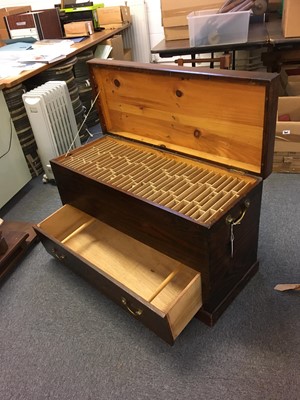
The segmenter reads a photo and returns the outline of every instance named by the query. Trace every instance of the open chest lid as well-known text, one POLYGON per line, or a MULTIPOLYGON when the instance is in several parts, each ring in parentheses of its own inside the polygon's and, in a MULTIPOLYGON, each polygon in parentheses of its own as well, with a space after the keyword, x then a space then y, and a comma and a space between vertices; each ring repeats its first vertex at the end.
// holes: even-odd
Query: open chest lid
POLYGON ((278 93, 277 95, 278 79, 277 74, 213 69, 145 64, 130 62, 93 59, 88 62, 90 69, 92 85, 96 94, 100 121, 104 134, 110 133, 215 163, 234 169, 250 172, 265 178, 272 172, 278 93))

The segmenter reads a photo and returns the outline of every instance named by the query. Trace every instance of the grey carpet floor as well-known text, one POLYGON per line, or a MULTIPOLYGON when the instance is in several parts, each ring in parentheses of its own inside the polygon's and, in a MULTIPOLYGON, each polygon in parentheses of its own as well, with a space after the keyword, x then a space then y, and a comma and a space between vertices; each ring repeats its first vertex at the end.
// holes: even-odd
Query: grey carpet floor
MULTIPOLYGON (((260 270, 227 310, 215 326, 211 329, 195 318, 182 333, 172 348, 85 282, 48 255, 41 244, 37 244, 0 288, 0 399, 56 400, 95 400, 143 399, 182 400, 256 400, 260 399, 281 400, 298 400, 300 396, 300 292, 280 293, 273 290, 277 283, 300 283, 300 175, 272 174, 264 184, 259 246, 260 270)), ((61 203, 55 186, 49 184, 43 185, 39 176, 31 181, 11 203, 2 209, 1 218, 38 222, 60 207, 61 203)))

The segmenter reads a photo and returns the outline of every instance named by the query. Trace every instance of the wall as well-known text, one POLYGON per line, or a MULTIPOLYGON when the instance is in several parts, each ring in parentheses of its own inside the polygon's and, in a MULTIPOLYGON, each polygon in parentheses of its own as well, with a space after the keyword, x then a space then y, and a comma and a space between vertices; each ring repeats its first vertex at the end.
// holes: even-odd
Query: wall
MULTIPOLYGON (((160 41, 164 39, 163 29, 161 25, 161 19, 160 0, 145 0, 146 5, 148 14, 149 30, 150 37, 151 47, 153 47, 160 41)), ((29 1, 23 0, 5 0, 1 2, 1 7, 5 7, 25 5, 31 5, 33 10, 38 9, 52 8, 55 4, 59 4, 60 1, 47 0, 43 0, 42 5, 40 0, 33 0, 29 1)), ((103 2, 105 6, 122 5, 126 4, 124 0, 98 0, 93 2, 95 4, 103 2)))
POLYGON ((1 124, 0 147, 0 210, 31 178, 30 173, 14 127, 12 123, 10 115, 2 90, 0 90, 0 116, 1 124))

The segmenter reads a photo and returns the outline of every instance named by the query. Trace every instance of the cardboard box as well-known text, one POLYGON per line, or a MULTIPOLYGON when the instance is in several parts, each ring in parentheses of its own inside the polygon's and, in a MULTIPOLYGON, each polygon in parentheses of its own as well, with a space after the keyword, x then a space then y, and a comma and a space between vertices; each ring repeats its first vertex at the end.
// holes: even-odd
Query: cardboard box
POLYGON ((300 75, 295 75, 294 77, 293 75, 288 77, 288 81, 286 87, 286 92, 288 96, 300 96, 300 75))
POLYGON ((288 150, 286 151, 276 149, 276 141, 275 143, 275 150, 273 160, 273 171, 275 172, 288 173, 300 173, 300 143, 294 143, 292 147, 293 147, 293 151, 288 150))
POLYGON ((110 45, 112 48, 109 57, 116 60, 124 60, 124 51, 122 35, 116 35, 100 43, 103 45, 110 45))
POLYGON ((300 96, 300 65, 294 64, 286 64, 288 65, 284 65, 281 67, 280 76, 280 96, 300 96))
POLYGON ((273 162, 273 171, 278 172, 300 173, 300 131, 299 127, 296 129, 294 129, 294 133, 291 135, 287 135, 284 137, 276 134, 273 162))
POLYGON ((188 25, 187 15, 194 11, 198 11, 212 9, 219 9, 223 5, 224 1, 210 0, 200 1, 202 0, 191 0, 183 1, 161 0, 162 21, 162 25, 167 28, 169 27, 182 26, 188 25))
POLYGON ((300 10, 300 1, 298 0, 284 0, 283 6, 282 25, 282 29, 284 37, 288 38, 289 37, 300 37, 300 26, 299 22, 300 10))
POLYGON ((111 6, 113 7, 109 7, 99 8, 97 9, 97 13, 98 21, 101 27, 103 27, 106 29, 114 29, 119 27, 126 23, 132 22, 131 16, 130 13, 130 8, 127 6, 111 6))
POLYGON ((277 122, 276 125, 276 135, 281 135, 287 139, 289 135, 293 135, 295 131, 300 133, 300 96, 285 96, 283 97, 279 97, 278 100, 277 122))
POLYGON ((188 26, 177 26, 179 27, 174 27, 164 28, 164 30, 165 40, 169 41, 176 40, 188 39, 189 37, 189 33, 188 26))
POLYGON ((287 129, 286 126, 296 121, 300 129, 300 96, 284 96, 278 98, 278 108, 277 115, 276 132, 278 132, 287 129), (288 119, 285 118, 288 117, 288 119))
POLYGON ((5 16, 18 14, 19 13, 24 13, 32 10, 30 5, 27 6, 22 6, 10 7, 0 8, 0 40, 2 40, 9 39, 9 35, 7 31, 6 26, 4 19, 5 16))
POLYGON ((294 64, 292 65, 287 65, 282 67, 280 73, 280 95, 283 96, 300 96, 300 67, 294 64))
POLYGON ((93 21, 79 21, 77 22, 73 22, 65 24, 64 25, 65 36, 68 37, 84 36, 88 36, 94 33, 94 28, 93 21))
POLYGON ((284 97, 279 97, 278 102, 278 116, 276 126, 276 134, 273 163, 273 171, 280 172, 300 172, 300 96, 286 96, 284 97), (290 120, 284 121, 279 121, 280 118, 287 118, 290 120))
POLYGON ((161 0, 162 24, 164 28, 165 40, 169 41, 174 40, 189 39, 188 22, 187 16, 194 11, 199 11, 211 9, 219 9, 224 3, 224 1, 212 0, 187 0, 183 2, 176 0, 161 0))
POLYGON ((133 61, 133 57, 131 48, 126 48, 128 49, 124 49, 124 60, 129 61, 133 61))
POLYGON ((1 47, 5 45, 5 41, 4 43, 3 40, 7 39, 8 34, 6 29, 0 29, 0 47, 1 47))
POLYGON ((185 9, 191 9, 191 11, 217 8, 221 7, 224 3, 224 0, 183 0, 185 1, 179 0, 161 0, 161 10, 163 11, 167 11, 185 9))

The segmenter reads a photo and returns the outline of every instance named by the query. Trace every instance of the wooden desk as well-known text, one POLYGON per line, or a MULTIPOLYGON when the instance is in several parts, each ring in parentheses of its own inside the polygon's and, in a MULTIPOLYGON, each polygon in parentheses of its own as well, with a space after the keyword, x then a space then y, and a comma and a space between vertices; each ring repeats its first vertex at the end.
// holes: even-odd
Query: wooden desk
POLYGON ((7 78, 0 80, 0 89, 5 89, 10 88, 50 68, 84 51, 94 47, 98 44, 107 39, 127 29, 131 25, 128 23, 117 29, 104 30, 99 32, 96 32, 83 41, 79 43, 75 43, 72 47, 73 51, 67 55, 66 59, 61 60, 48 64, 41 64, 41 67, 34 70, 24 72, 17 76, 7 78))
POLYGON ((300 62, 300 38, 284 38, 282 34, 281 25, 281 21, 277 13, 269 15, 269 21, 265 23, 254 23, 249 25, 248 41, 244 43, 239 43, 227 45, 221 45, 190 47, 189 40, 162 41, 155 46, 151 51, 152 54, 159 54, 160 58, 165 58, 177 56, 190 55, 193 59, 196 54, 220 52, 233 52, 233 70, 235 66, 234 53, 237 50, 244 50, 256 48, 264 48, 268 51, 262 55, 262 59, 269 72, 279 72, 281 64, 291 62, 300 62))
POLYGON ((163 40, 157 44, 154 48, 150 49, 152 54, 158 54, 162 58, 172 57, 174 56, 191 55, 193 58, 196 54, 218 52, 222 52, 257 47, 263 47, 268 41, 268 32, 265 24, 261 23, 256 23, 254 24, 250 24, 249 28, 248 39, 247 43, 241 43, 225 45, 214 45, 208 46, 190 47, 189 40, 187 39, 183 40, 179 40, 169 41, 163 40))
POLYGON ((267 46, 268 51, 262 55, 262 60, 268 71, 273 72, 280 72, 281 66, 288 63, 300 63, 300 37, 292 38, 285 38, 282 33, 281 24, 281 19, 275 18, 266 24, 268 32, 269 37, 268 48, 267 46))
MULTIPOLYGON (((34 70, 24 72, 18 75, 0 80, 0 114, 2 126, 2 130, 0 134, 0 148, 1 146, 0 157, 5 149, 11 149, 0 159, 0 209, 32 178, 26 162, 28 155, 24 150, 24 146, 20 146, 18 132, 12 124, 12 118, 3 95, 6 89, 16 88, 20 84, 48 69, 66 61, 83 52, 94 47, 98 44, 116 34, 120 33, 129 27, 131 24, 124 24, 121 28, 110 30, 105 30, 95 33, 83 41, 72 46, 73 51, 64 59, 50 64, 43 64, 38 68, 34 70), (12 142, 9 147, 10 140, 12 136, 12 142)), ((28 132, 28 136, 33 137, 33 133, 28 132)), ((33 157, 38 157, 35 151, 33 157)), ((41 166, 40 162, 38 165, 41 166)))

